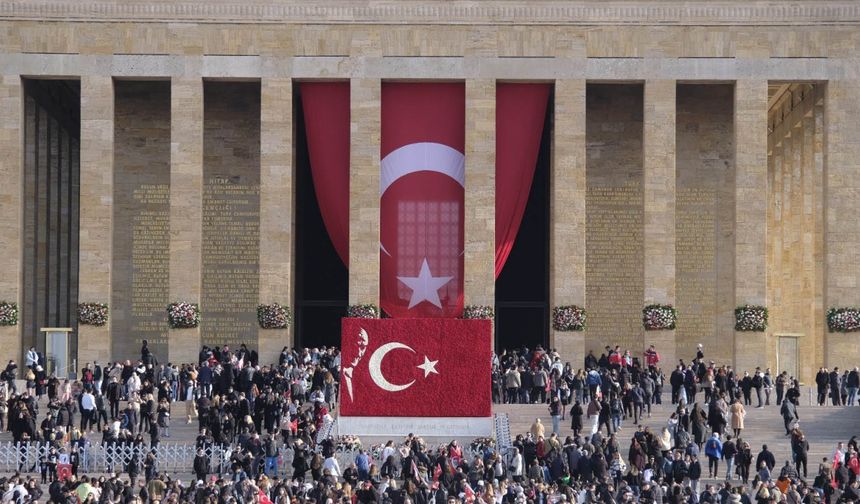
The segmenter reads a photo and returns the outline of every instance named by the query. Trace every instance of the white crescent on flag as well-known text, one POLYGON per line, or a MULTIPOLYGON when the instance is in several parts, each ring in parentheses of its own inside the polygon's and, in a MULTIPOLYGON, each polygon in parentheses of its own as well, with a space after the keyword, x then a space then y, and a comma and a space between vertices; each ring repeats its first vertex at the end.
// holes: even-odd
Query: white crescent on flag
POLYGON ((407 345, 397 342, 391 342, 382 345, 374 351, 370 358, 368 365, 371 378, 378 387, 389 392, 396 392, 407 389, 414 384, 415 380, 410 381, 407 383, 399 385, 393 384, 386 379, 381 370, 382 361, 389 352, 396 349, 406 349, 413 353, 413 349, 407 345))
POLYGON ((380 186, 380 198, 397 179, 412 173, 422 171, 432 171, 447 175, 465 187, 465 159, 463 154, 450 146, 433 142, 417 142, 400 147, 391 152, 382 159, 381 163, 380 186))

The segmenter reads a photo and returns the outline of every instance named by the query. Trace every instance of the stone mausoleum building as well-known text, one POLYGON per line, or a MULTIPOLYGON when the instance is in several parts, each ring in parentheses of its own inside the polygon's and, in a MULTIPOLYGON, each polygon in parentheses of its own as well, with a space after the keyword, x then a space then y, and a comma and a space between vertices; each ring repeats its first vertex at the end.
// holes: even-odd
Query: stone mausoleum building
POLYGON ((273 360, 284 345, 337 344, 340 318, 348 304, 379 303, 380 92, 386 81, 454 81, 465 85, 465 304, 495 306, 497 348, 548 344, 580 368, 584 352, 617 343, 638 353, 654 342, 667 364, 692 357, 699 342, 709 358, 747 369, 759 364, 790 371, 808 382, 818 368, 860 364, 860 335, 827 330, 827 310, 860 306, 860 1, 504 0, 249 0, 5 0, 0 8, 0 300, 18 306, 18 324, 0 327, 0 357, 20 359, 31 345, 44 350, 44 327, 71 327, 71 352, 77 363, 135 358, 145 338, 161 361, 194 361, 201 343, 257 346, 264 361, 273 360), (495 137, 496 85, 503 82, 546 82, 552 85, 535 173, 520 232, 504 271, 494 279, 495 137), (300 84, 320 80, 349 82, 349 269, 340 261, 326 234, 311 178, 300 84), (589 322, 584 332, 555 332, 550 319, 553 306, 585 306, 589 322), (644 331, 641 310, 651 303, 672 304, 678 310, 676 330, 644 331), (200 304, 201 324, 195 329, 169 329, 164 307, 174 301, 200 304), (259 303, 290 305, 295 317, 290 329, 259 329, 256 310, 259 303), (769 323, 765 332, 735 332, 735 307, 748 304, 768 307, 769 323), (78 324, 78 303, 104 303, 110 307, 106 325, 78 324))

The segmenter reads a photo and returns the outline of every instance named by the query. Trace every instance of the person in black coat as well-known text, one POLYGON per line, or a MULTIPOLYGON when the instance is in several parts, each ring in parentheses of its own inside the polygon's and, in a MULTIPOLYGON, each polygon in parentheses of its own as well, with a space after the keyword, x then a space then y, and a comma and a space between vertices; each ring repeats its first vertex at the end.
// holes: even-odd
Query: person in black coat
POLYGON ((807 476, 807 464, 809 447, 809 443, 804 434, 798 430, 795 430, 795 433, 792 437, 791 445, 797 473, 803 476, 804 480, 807 476))
POLYGON ((698 483, 701 478, 702 472, 701 465, 696 455, 689 456, 688 473, 688 477, 690 480, 692 489, 695 493, 699 493, 698 483))
POLYGON ((608 466, 606 460, 601 452, 597 451, 592 457, 591 464, 592 473, 595 480, 602 482, 606 481, 608 470, 608 466))
POLYGON ((684 374, 680 365, 678 365, 676 369, 671 373, 670 378, 671 392, 672 404, 677 404, 678 400, 679 400, 680 390, 684 383, 684 374))
POLYGON ((840 384, 840 375, 838 367, 834 367, 829 376, 829 383, 832 402, 833 406, 837 406, 841 405, 840 384))
POLYGON ((688 475, 688 467, 686 463, 683 459, 680 452, 675 452, 675 457, 672 463, 671 468, 671 476, 674 482, 680 485, 688 475))
POLYGON ((150 445, 152 450, 155 450, 157 448, 160 441, 160 429, 157 421, 156 414, 152 413, 150 417, 150 426, 149 430, 150 436, 150 445))
POLYGON ((827 390, 830 382, 828 373, 826 368, 821 368, 816 375, 815 380, 817 388, 817 401, 819 406, 823 406, 826 402, 827 390))
POLYGON ((140 469, 140 462, 138 458, 137 450, 133 450, 133 454, 128 458, 126 465, 126 471, 129 475, 129 479, 133 484, 137 479, 139 475, 140 469))
POLYGON ((145 367, 146 366, 152 363, 152 356, 151 352, 148 347, 148 341, 143 339, 141 350, 141 360, 145 367))
POLYGON ((775 458, 772 452, 769 451, 767 445, 763 443, 762 447, 762 451, 758 455, 756 461, 756 467, 761 467, 762 462, 765 463, 769 471, 772 471, 775 466, 775 458))
POLYGON ((582 417, 584 413, 583 409, 579 401, 576 400, 570 411, 571 423, 571 428, 573 431, 574 436, 578 436, 583 427, 582 422, 582 417))
POLYGON ((305 476, 309 468, 307 461, 307 454, 303 447, 297 444, 294 447, 294 458, 292 463, 293 471, 292 478, 304 481, 305 476))
POLYGON ((698 403, 695 403, 690 414, 690 421, 692 433, 694 441, 701 450, 707 436, 706 428, 708 417, 699 405, 698 403))
POLYGON ((210 467, 209 458, 205 454, 204 449, 198 449, 197 454, 194 460, 193 465, 193 469, 195 473, 197 480, 206 481, 206 478, 210 471, 210 467))

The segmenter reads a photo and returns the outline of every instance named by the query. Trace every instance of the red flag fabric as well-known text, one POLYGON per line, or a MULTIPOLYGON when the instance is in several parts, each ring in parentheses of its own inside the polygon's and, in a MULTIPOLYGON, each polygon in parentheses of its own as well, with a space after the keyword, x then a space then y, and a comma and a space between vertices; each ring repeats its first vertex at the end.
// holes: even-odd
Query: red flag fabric
POLYGON ((350 82, 302 82, 300 88, 310 162, 314 188, 323 221, 334 248, 345 265, 349 266, 349 174, 350 124, 350 82))
POLYGON ((495 278, 499 276, 515 242, 529 196, 538 156, 551 84, 529 83, 498 83, 496 91, 496 161, 495 278))
POLYGON ((72 476, 72 465, 68 464, 58 463, 57 466, 57 476, 58 480, 62 481, 66 481, 68 479, 72 476))
POLYGON ((273 504, 269 497, 262 491, 264 490, 259 489, 258 492, 258 500, 259 504, 273 504))
POLYGON ((467 503, 474 502, 475 500, 475 493, 474 491, 468 483, 465 483, 464 490, 464 494, 465 502, 467 503))
POLYGON ((344 318, 342 322, 342 353, 340 407, 340 416, 441 417, 491 417, 491 320, 431 319, 366 319, 344 318))
POLYGON ((457 317, 463 313, 464 194, 465 88, 463 83, 392 83, 382 84, 381 108, 380 239, 380 303, 383 310, 393 318, 420 317, 457 317))

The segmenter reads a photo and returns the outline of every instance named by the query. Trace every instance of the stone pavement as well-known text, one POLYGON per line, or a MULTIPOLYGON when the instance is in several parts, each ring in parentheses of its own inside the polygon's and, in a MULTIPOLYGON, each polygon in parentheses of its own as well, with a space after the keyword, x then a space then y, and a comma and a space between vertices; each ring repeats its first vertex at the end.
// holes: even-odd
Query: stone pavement
MULTIPOLYGON (((821 458, 832 455, 838 441, 847 442, 854 435, 860 436, 860 407, 807 406, 801 405, 798 409, 800 427, 806 435, 810 445, 808 461, 810 471, 816 471, 821 458)), ((745 418, 745 427, 740 436, 749 442, 754 456, 760 451, 762 444, 767 444, 777 460, 777 466, 781 467, 790 457, 790 443, 784 433, 783 421, 777 406, 772 405, 763 408, 747 407, 747 414, 745 418)), ((548 434, 552 430, 552 422, 545 405, 495 405, 494 413, 508 413, 511 423, 512 436, 527 431, 536 418, 540 418, 548 434)), ((667 424, 667 420, 673 409, 672 404, 652 407, 652 417, 644 419, 643 424, 658 432, 667 424)), ((631 420, 625 420, 618 435, 625 460, 631 435, 636 429, 631 420)), ((562 422, 561 437, 572 434, 569 417, 562 422)), ((706 460, 702 461, 706 470, 706 460)), ((723 463, 720 470, 724 470, 723 463)))

